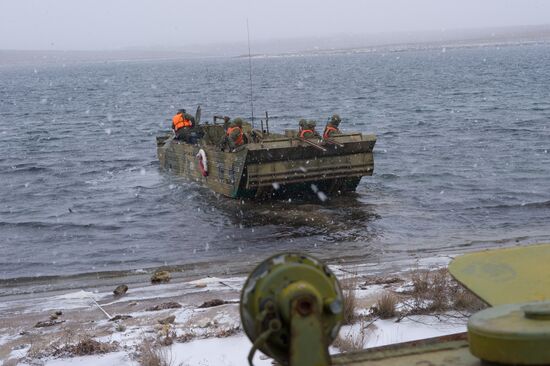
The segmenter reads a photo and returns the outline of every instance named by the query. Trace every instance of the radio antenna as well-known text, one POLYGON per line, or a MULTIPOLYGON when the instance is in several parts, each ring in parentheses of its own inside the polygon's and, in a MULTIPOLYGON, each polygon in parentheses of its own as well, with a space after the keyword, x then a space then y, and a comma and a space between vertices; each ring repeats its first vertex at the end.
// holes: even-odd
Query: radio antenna
POLYGON ((250 88, 250 95, 251 115, 251 120, 252 128, 254 128, 254 116, 253 97, 253 93, 252 72, 251 54, 250 41, 250 36, 248 18, 246 20, 247 27, 248 47, 249 70, 250 88))

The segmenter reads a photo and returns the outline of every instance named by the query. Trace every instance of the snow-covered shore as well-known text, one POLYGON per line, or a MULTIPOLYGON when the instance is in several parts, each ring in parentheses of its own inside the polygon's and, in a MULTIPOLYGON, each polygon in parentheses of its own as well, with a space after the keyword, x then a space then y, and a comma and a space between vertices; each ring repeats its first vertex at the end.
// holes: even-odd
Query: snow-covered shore
MULTIPOLYGON (((238 307, 239 296, 245 277, 223 278, 209 277, 198 280, 176 281, 160 285, 144 284, 131 287, 123 297, 114 297, 111 292, 73 291, 54 295, 46 293, 30 298, 13 299, 0 305, 0 357, 5 365, 41 365, 54 366, 77 365, 138 365, 144 343, 159 345, 158 351, 174 365, 244 365, 252 344, 241 330, 238 307), (93 348, 79 349, 82 340, 93 340, 93 348), (120 314, 120 321, 109 321, 104 311, 112 317, 120 314), (44 327, 35 327, 38 322, 50 322, 44 327)), ((383 320, 371 314, 383 294, 394 294, 398 300, 397 309, 404 309, 410 302, 411 274, 406 272, 377 274, 374 281, 372 265, 331 266, 355 299, 355 321, 341 328, 339 347, 331 346, 331 353, 337 353, 348 350, 342 344, 352 344, 355 348, 368 348, 466 331, 467 314, 448 312, 434 316, 427 311, 418 314, 412 313, 383 320)), ((444 268, 449 260, 448 256, 428 259, 415 263, 418 268, 444 268)), ((271 365, 271 359, 257 353, 255 365, 271 365)))

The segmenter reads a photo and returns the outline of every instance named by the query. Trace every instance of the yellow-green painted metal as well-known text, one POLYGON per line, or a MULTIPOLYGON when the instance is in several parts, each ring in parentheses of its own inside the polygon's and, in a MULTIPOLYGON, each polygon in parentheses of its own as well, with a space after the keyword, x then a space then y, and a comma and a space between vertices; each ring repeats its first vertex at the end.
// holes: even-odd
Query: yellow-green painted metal
POLYGON ((205 124, 200 126, 204 136, 193 144, 182 141, 174 140, 170 134, 157 137, 157 153, 161 167, 211 189, 216 192, 231 197, 270 198, 273 194, 311 191, 311 184, 328 196, 348 191, 354 191, 362 177, 372 175, 374 168, 373 149, 377 139, 374 135, 364 135, 360 133, 347 133, 335 136, 329 140, 314 138, 303 140, 296 137, 298 131, 289 131, 285 134, 263 133, 251 129, 249 124, 244 125, 243 129, 250 142, 232 151, 221 151, 219 144, 225 134, 223 125, 205 124), (207 157, 208 176, 202 176, 198 163, 197 154, 201 148, 207 157))
POLYGON ((299 289, 295 287, 293 290, 298 291, 291 302, 290 329, 290 339, 289 366, 330 366, 330 359, 326 337, 324 330, 322 311, 323 304, 319 300, 317 290, 308 294, 306 289, 299 289), (305 293, 300 296, 299 293, 305 293))
POLYGON ((550 300, 550 244, 540 244, 536 245, 498 249, 463 255, 454 259, 449 266, 449 272, 460 282, 482 299, 492 306, 507 304, 550 300))
MULTIPOLYGON (((331 356, 331 365, 368 366, 413 365, 481 366, 489 362, 512 365, 550 365, 550 265, 550 244, 540 244, 530 246, 499 249, 464 255, 453 260, 448 268, 454 277, 491 305, 497 305, 473 315, 468 322, 468 333, 454 335, 393 345, 331 356)), ((271 323, 266 322, 265 308, 277 308, 275 323, 285 324, 276 330, 288 330, 290 325, 296 325, 294 331, 299 337, 304 334, 311 334, 297 341, 290 356, 279 336, 284 333, 270 332, 268 341, 263 344, 263 351, 285 366, 294 352, 314 352, 317 357, 321 349, 337 335, 328 331, 324 318, 333 304, 335 310, 341 308, 341 293, 339 289, 336 303, 323 289, 328 282, 301 270, 293 270, 293 266, 301 262, 318 269, 323 268, 322 264, 315 260, 298 254, 280 254, 269 259, 257 267, 246 283, 241 296, 241 315, 244 330, 253 341, 262 338, 271 323), (323 319, 323 332, 315 330, 315 323, 291 322, 295 314, 291 304, 303 295, 310 296, 312 303, 324 302, 323 315, 316 318, 323 319), (326 333, 328 340, 322 338, 326 333)), ((328 276, 332 281, 337 282, 333 276, 328 276)), ((339 324, 332 331, 338 331, 339 324)))
POLYGON ((465 333, 403 343, 368 349, 355 352, 333 355, 331 365, 336 366, 409 366, 413 365, 426 366, 482 366, 481 361, 472 355, 469 351, 465 333))
MULTIPOLYGON (((328 356, 328 346, 337 336, 343 317, 343 296, 337 280, 328 267, 313 257, 294 253, 283 253, 270 257, 259 265, 249 276, 241 292, 240 313, 244 331, 257 348, 284 365, 288 365, 291 360, 320 360, 328 356), (305 353, 314 353, 316 357, 311 357, 306 354, 297 354, 294 352, 305 353), (316 335, 312 334, 316 329, 320 330, 316 335), (297 316, 297 309, 302 312, 297 316)), ((299 366, 309 366, 307 363, 299 366)))
POLYGON ((468 335, 471 353, 485 361, 511 365, 550 365, 550 302, 542 302, 540 303, 516 304, 501 305, 481 311, 471 316, 468 323, 468 335))

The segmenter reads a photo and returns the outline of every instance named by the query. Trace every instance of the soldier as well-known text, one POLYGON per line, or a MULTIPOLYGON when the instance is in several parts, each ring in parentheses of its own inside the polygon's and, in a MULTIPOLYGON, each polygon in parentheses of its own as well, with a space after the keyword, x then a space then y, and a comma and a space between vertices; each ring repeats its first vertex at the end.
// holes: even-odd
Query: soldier
POLYGON ((189 129, 193 127, 195 123, 194 117, 189 114, 187 114, 185 109, 179 109, 177 113, 172 120, 172 128, 175 134, 175 139, 179 140, 183 140, 186 136, 189 129))
POLYGON ((228 131, 226 130, 228 129, 230 124, 230 120, 231 120, 229 116, 225 116, 215 115, 214 118, 214 122, 216 122, 216 120, 220 119, 224 121, 223 124, 224 131, 228 131))
POLYGON ((338 114, 334 114, 330 119, 325 128, 323 134, 323 139, 327 139, 335 135, 341 134, 340 133, 340 131, 338 127, 341 121, 341 119, 338 114))
POLYGON ((227 131, 227 130, 230 126, 230 117, 226 116, 223 117, 224 123, 224 130, 227 131))
POLYGON ((245 138, 242 127, 243 125, 243 120, 240 118, 235 118, 229 125, 227 129, 226 134, 223 139, 221 144, 223 149, 226 145, 232 150, 246 143, 245 138))
POLYGON ((316 122, 313 120, 306 121, 305 119, 301 119, 299 122, 300 129, 299 130, 299 137, 302 138, 309 138, 316 137, 320 136, 315 132, 316 122))

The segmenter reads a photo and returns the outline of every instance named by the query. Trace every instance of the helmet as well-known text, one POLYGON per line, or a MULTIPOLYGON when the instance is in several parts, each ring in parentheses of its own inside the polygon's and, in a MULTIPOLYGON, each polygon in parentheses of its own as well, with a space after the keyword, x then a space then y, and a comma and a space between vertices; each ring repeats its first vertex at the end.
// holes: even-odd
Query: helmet
POLYGON ((235 126, 242 127, 243 123, 243 119, 239 117, 238 117, 234 119, 232 123, 235 126))
POLYGON ((300 119, 299 124, 299 126, 303 128, 304 127, 306 126, 307 122, 305 119, 300 119))
POLYGON ((316 121, 314 120, 309 120, 308 122, 307 120, 306 126, 310 129, 314 129, 316 126, 316 121))
POLYGON ((183 114, 187 112, 186 111, 185 109, 179 109, 178 111, 178 115, 179 113, 183 114))
POLYGON ((330 123, 336 126, 338 126, 341 121, 341 119, 339 115, 337 114, 335 114, 331 117, 330 122, 330 123))

